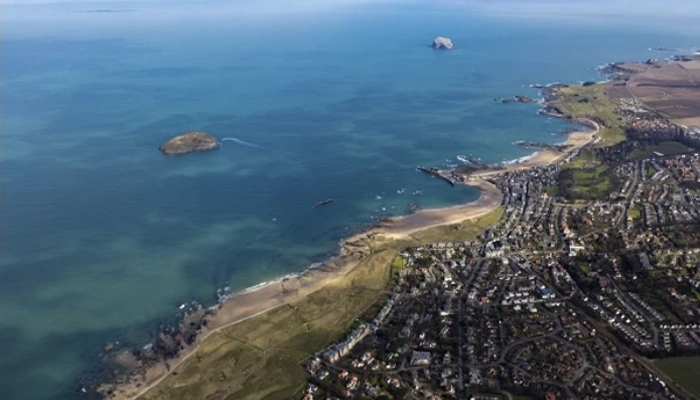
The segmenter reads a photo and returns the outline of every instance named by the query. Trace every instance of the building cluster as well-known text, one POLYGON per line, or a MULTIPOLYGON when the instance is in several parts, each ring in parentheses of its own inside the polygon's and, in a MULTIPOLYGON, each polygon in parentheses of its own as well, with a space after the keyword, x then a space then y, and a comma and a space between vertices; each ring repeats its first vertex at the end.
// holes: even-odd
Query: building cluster
MULTIPOLYGON (((433 244, 405 249, 396 256, 403 260, 393 270, 395 286, 388 289, 377 314, 358 323, 344 340, 313 356, 307 366, 309 377, 306 399, 415 398, 438 399, 501 398, 521 395, 545 399, 598 399, 602 398, 687 399, 688 395, 656 374, 648 359, 700 352, 700 184, 700 157, 696 155, 657 155, 648 159, 620 162, 608 167, 616 185, 606 197, 584 202, 564 202, 550 191, 569 159, 544 167, 506 172, 487 176, 503 193, 503 213, 500 219, 474 240, 433 244)), ((634 127, 652 131, 672 129, 653 119, 640 119, 634 127)))
POLYGON ((598 295, 584 291, 564 267, 571 259, 568 251, 540 256, 527 256, 512 250, 499 257, 482 256, 490 241, 478 241, 447 243, 406 249, 400 253, 403 267, 395 271, 396 283, 376 317, 382 322, 362 323, 343 341, 314 356, 306 367, 310 377, 305 398, 341 399, 352 398, 402 398, 410 393, 421 398, 466 398, 503 393, 559 398, 641 398, 682 399, 682 395, 675 392, 639 358, 631 340, 625 341, 625 336, 642 338, 649 347, 655 337, 661 347, 667 331, 672 343, 695 340, 697 324, 670 324, 665 316, 639 295, 623 293, 616 288, 598 295))

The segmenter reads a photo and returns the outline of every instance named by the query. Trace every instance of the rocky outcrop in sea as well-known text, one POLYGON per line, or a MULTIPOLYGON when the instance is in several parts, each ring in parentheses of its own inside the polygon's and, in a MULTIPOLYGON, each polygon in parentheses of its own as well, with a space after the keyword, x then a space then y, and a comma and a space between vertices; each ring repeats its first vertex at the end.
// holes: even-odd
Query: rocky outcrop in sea
POLYGON ((453 45, 452 41, 448 38, 439 36, 433 40, 431 47, 435 49, 444 50, 452 50, 454 46, 453 45))
POLYGON ((211 135, 205 132, 197 131, 190 131, 172 138, 158 148, 166 155, 180 155, 195 152, 208 151, 216 149, 220 147, 220 142, 211 135))

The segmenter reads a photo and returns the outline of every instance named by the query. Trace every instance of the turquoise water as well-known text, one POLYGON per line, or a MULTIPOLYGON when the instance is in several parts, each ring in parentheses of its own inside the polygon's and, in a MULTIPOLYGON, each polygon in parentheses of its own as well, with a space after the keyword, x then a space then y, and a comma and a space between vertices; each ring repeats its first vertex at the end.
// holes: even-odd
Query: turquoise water
POLYGON ((451 165, 459 154, 476 156, 491 163, 527 156, 528 151, 511 145, 514 140, 557 141, 566 124, 537 115, 535 105, 498 105, 493 97, 535 93, 527 84, 599 79, 594 67, 610 61, 668 56, 647 51, 648 46, 693 47, 692 34, 629 21, 621 28, 614 19, 561 24, 507 16, 393 4, 304 12, 243 13, 230 4, 207 3, 207 8, 164 2, 147 4, 89 4, 3 7, 2 18, 2 120, 0 332, 0 397, 4 399, 75 399, 78 379, 91 372, 102 343, 119 335, 142 345, 159 322, 172 317, 178 304, 193 299, 213 303, 216 288, 229 284, 236 290, 304 268, 330 255, 339 240, 379 215, 407 213, 410 201, 432 208, 475 200, 479 194, 469 188, 453 188, 414 171, 415 165, 451 165), (213 152, 168 159, 156 147, 175 134, 193 129, 208 131, 219 138, 237 138, 213 152), (451 52, 434 52, 426 46, 436 35, 449 35, 459 48, 451 52), (86 13, 78 11, 97 8, 136 8, 136 12, 86 13), (331 196, 337 200, 331 207, 313 211, 313 203, 331 196), (410 196, 419 188, 423 197, 410 196))

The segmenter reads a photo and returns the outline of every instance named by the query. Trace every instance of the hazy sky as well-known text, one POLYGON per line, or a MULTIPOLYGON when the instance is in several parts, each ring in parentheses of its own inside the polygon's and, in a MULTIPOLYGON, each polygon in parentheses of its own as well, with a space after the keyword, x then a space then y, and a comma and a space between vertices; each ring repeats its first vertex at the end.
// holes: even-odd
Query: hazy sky
MULTIPOLYGON (((90 9, 135 9, 139 11, 156 10, 158 14, 143 15, 142 18, 164 17, 169 13, 190 13, 202 16, 212 12, 226 14, 267 16, 273 14, 293 12, 306 14, 341 11, 347 9, 380 11, 388 13, 404 12, 430 12, 442 9, 455 13, 490 14, 508 19, 540 21, 564 24, 571 22, 594 25, 617 24, 630 24, 676 30, 688 34, 700 34, 700 0, 140 0, 2 0, 4 9, 21 12, 12 14, 12 19, 21 14, 23 18, 36 19, 39 13, 36 7, 12 7, 7 5, 34 5, 49 4, 48 10, 59 7, 68 11, 82 11, 90 9)), ((2 19, 8 20, 9 16, 6 12, 2 19)))
MULTIPOLYGON (((208 3, 225 3, 246 8, 267 8, 271 6, 283 8, 333 8, 341 6, 361 6, 369 4, 404 4, 408 6, 424 4, 441 4, 447 7, 456 7, 476 9, 498 12, 528 13, 547 12, 598 14, 614 13, 637 14, 650 14, 661 13, 667 15, 683 15, 700 12, 700 1, 694 0, 432 0, 428 1, 408 0, 227 0, 198 0, 184 1, 180 0, 179 3, 187 3, 204 5, 208 3)), ((175 2, 171 0, 146 0, 142 1, 126 0, 5 0, 2 5, 59 3, 66 4, 76 3, 83 4, 115 4, 128 3, 135 4, 162 3, 175 2)))

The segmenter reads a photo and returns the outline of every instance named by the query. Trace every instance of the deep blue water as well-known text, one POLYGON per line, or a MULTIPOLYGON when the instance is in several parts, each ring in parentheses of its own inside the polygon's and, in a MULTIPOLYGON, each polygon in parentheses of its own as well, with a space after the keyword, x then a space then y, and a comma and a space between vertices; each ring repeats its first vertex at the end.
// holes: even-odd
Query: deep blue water
POLYGON ((215 289, 228 283, 236 290, 301 269, 332 254, 339 239, 381 214, 406 214, 409 202, 418 201, 427 208, 473 201, 479 194, 468 188, 452 188, 415 171, 415 166, 455 163, 457 154, 474 155, 490 163, 524 157, 529 151, 511 146, 514 140, 561 141, 556 134, 568 125, 537 115, 535 105, 498 105, 494 97, 536 93, 526 84, 600 79, 594 67, 610 61, 668 56, 647 51, 648 46, 689 47, 698 45, 691 33, 616 17, 601 21, 563 22, 449 10, 428 6, 382 5, 308 12, 238 13, 236 6, 209 3, 205 6, 161 2, 120 5, 89 4, 3 7, 1 61, 2 147, 0 255, 0 399, 75 399, 77 379, 87 373, 104 341, 119 335, 144 344, 157 321, 171 317, 180 303, 194 299, 212 303, 215 289), (167 158, 156 150, 170 136, 192 129, 208 131, 219 138, 235 138, 245 143, 228 141, 216 152, 167 158), (436 35, 449 35, 459 48, 451 52, 434 52, 426 46, 436 35), (77 11, 99 8, 135 8, 125 13, 86 13, 77 11), (331 196, 337 200, 331 207, 313 211, 313 203, 331 196), (410 196, 422 188, 422 198, 410 196))

